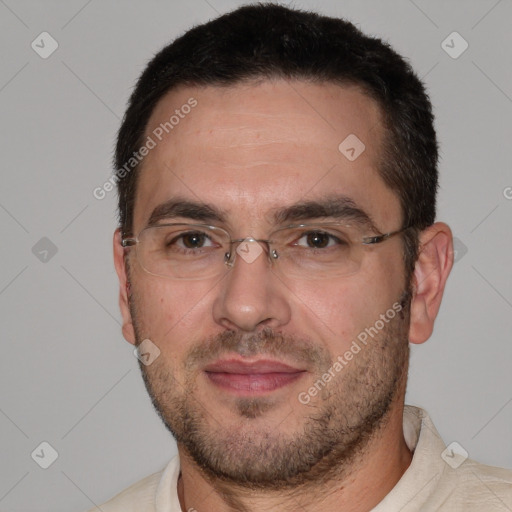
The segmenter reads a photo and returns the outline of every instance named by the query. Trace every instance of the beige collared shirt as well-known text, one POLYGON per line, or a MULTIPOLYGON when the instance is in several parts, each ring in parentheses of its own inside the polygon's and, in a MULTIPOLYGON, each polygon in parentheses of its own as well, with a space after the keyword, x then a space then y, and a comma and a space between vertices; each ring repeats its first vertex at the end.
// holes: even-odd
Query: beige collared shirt
MULTIPOLYGON (((458 454, 459 449, 447 449, 427 413, 421 409, 406 405, 404 413, 404 433, 407 444, 414 453, 412 463, 396 485, 380 504, 370 512, 512 512, 512 471, 479 464, 458 454)), ((170 461, 164 470, 145 478, 119 494, 101 507, 102 512, 181 512, 177 491, 177 483, 180 471, 178 455, 170 461)), ((95 507, 90 512, 99 510, 95 507)))

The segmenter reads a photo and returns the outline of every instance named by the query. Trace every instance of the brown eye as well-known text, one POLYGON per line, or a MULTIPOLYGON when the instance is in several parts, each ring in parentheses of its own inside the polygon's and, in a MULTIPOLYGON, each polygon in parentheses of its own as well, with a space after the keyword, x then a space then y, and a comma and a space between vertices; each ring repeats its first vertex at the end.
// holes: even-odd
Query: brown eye
POLYGON ((339 246, 346 245, 346 242, 339 236, 320 230, 313 230, 311 231, 306 231, 298 234, 293 245, 306 249, 326 249, 339 246))
POLYGON ((306 235, 305 234, 308 246, 314 248, 324 248, 328 246, 330 241, 331 236, 329 234, 320 232, 313 232, 306 235))
POLYGON ((169 250, 194 251, 198 251, 202 249, 210 249, 218 246, 207 233, 199 231, 185 231, 187 232, 175 233, 172 238, 168 237, 168 241, 164 244, 169 250))
POLYGON ((182 242, 184 246, 189 249, 194 249, 203 247, 205 242, 207 238, 205 234, 197 232, 198 233, 187 233, 181 236, 182 242))

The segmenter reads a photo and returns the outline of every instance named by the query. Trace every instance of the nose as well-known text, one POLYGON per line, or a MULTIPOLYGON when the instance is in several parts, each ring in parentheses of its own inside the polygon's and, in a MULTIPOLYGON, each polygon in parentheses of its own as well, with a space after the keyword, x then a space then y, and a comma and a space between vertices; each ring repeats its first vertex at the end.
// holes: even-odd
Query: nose
POLYGON ((275 329, 287 324, 290 320, 291 314, 290 304, 286 293, 287 289, 281 281, 271 270, 271 266, 267 253, 258 242, 248 239, 238 245, 233 266, 219 285, 220 291, 213 304, 213 314, 215 322, 227 329, 231 329, 252 332, 269 327, 275 329))

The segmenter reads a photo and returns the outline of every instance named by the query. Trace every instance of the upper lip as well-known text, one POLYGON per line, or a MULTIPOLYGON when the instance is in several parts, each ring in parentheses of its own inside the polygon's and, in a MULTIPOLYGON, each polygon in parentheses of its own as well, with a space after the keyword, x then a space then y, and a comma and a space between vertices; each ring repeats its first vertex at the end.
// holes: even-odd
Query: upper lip
POLYGON ((290 366, 279 361, 267 359, 263 359, 251 362, 249 362, 237 359, 221 359, 207 365, 204 369, 205 372, 213 372, 239 374, 254 374, 277 373, 296 373, 304 371, 304 370, 290 366))

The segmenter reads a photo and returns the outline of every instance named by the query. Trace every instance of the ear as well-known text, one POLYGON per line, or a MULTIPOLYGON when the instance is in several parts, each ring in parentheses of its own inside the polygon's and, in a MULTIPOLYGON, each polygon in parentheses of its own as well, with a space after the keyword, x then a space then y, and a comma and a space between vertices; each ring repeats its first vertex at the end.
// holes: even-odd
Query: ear
POLYGON ((438 222, 424 230, 420 235, 419 255, 415 267, 413 278, 413 295, 411 303, 411 310, 409 334, 409 342, 417 344, 425 342, 432 335, 435 319, 439 310, 446 282, 453 265, 453 238, 450 228, 444 223, 438 222))
POLYGON ((114 262, 120 285, 119 302, 123 322, 122 327, 123 336, 128 342, 135 345, 136 339, 131 314, 129 305, 130 285, 126 270, 126 264, 125 260, 126 252, 121 243, 122 236, 121 233, 121 229, 117 229, 114 234, 113 241, 113 246, 114 262))

